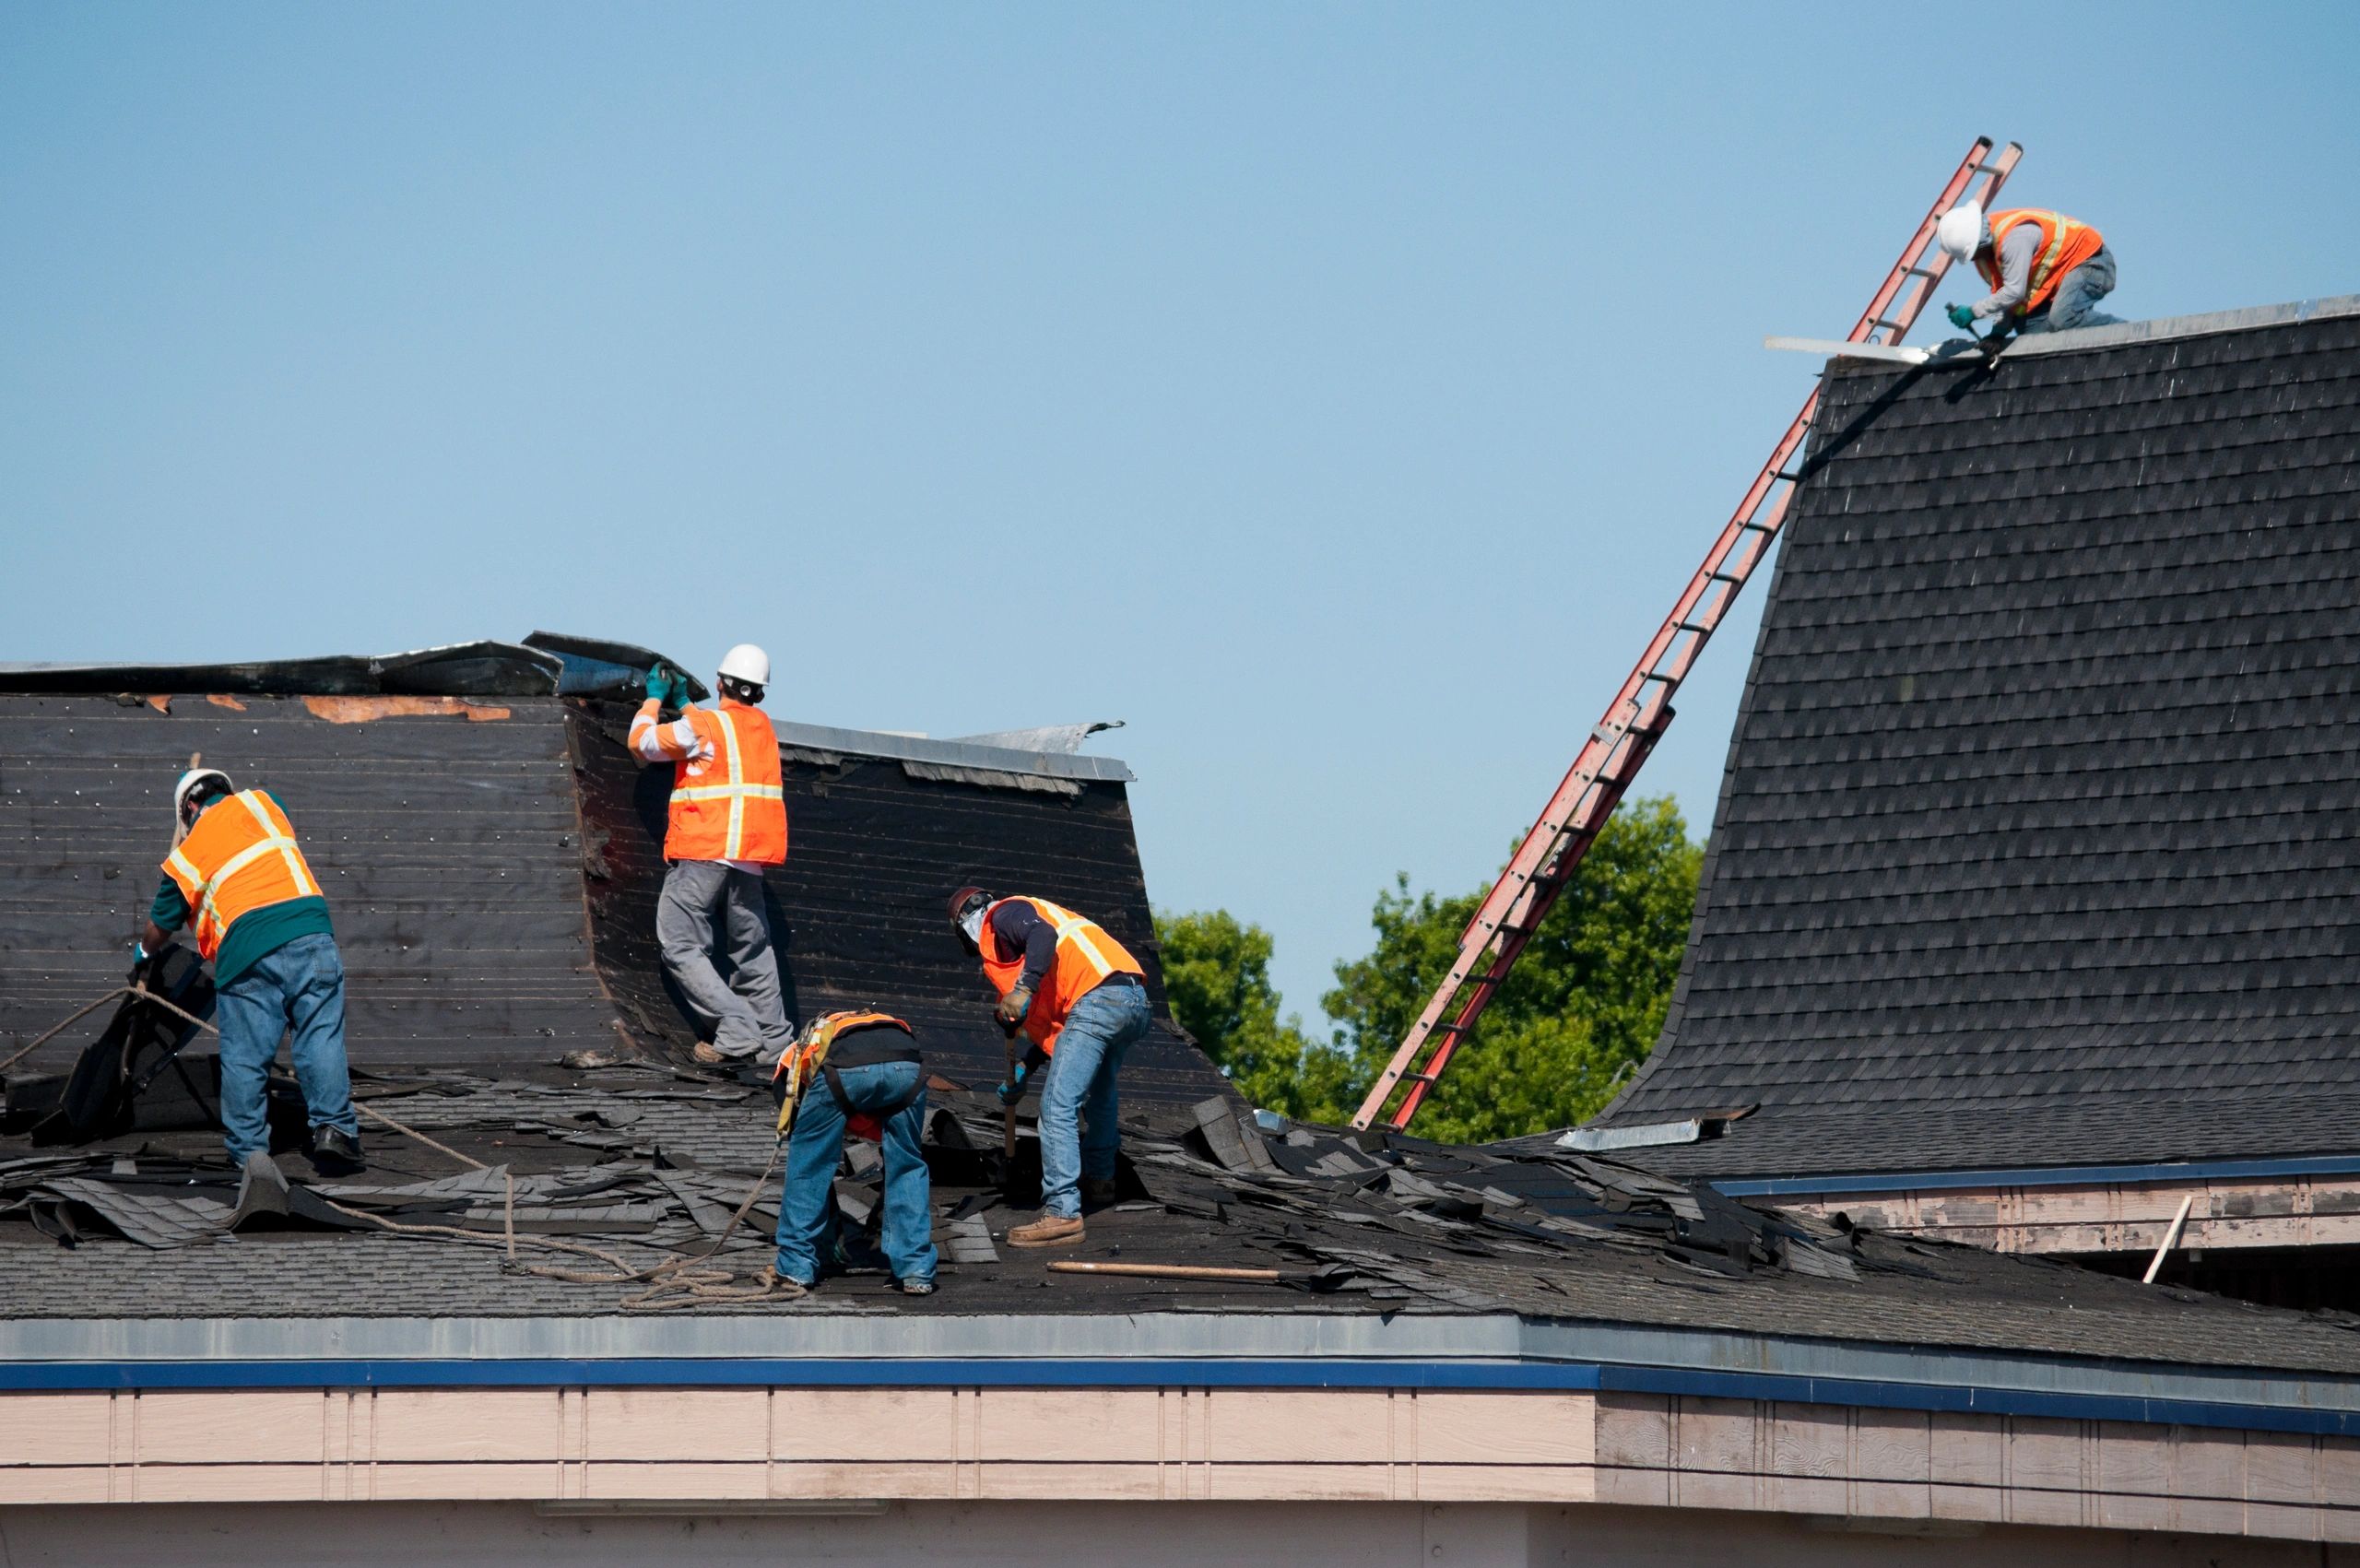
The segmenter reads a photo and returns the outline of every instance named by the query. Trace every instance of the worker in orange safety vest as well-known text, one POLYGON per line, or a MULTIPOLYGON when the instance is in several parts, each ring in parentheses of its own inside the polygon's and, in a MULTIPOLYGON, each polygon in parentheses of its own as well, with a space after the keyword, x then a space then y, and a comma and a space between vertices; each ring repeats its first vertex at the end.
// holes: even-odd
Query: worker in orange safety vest
POLYGON ((750 1059, 774 1061, 792 1038, 763 895, 763 870, 785 863, 788 837, 778 743, 771 722, 759 707, 771 676, 768 656, 752 643, 732 647, 718 666, 719 704, 710 709, 690 706, 687 679, 660 664, 647 676, 647 697, 630 726, 629 746, 643 763, 671 762, 675 768, 664 854, 668 865, 655 925, 664 964, 699 1029, 692 1057, 707 1066, 750 1059), (661 709, 678 701, 679 717, 665 722, 661 709), (729 966, 726 981, 715 964, 716 952, 729 966))
POLYGON ((1038 1130, 1042 1161, 1042 1214, 1034 1222, 1009 1230, 1007 1239, 1020 1248, 1066 1245, 1085 1240, 1082 1199, 1101 1206, 1114 1199, 1119 1143, 1117 1076, 1127 1052, 1149 1032, 1152 1019, 1140 963, 1100 925, 1044 899, 1028 896, 998 898, 973 886, 952 894, 949 913, 964 943, 980 958, 985 977, 999 998, 994 1013, 1004 1029, 1021 1032, 1032 1043, 1023 1068, 1000 1089, 1003 1101, 1013 1106, 1032 1077, 1044 1080, 1038 1130))
POLYGON ((266 1084, 283 1033, 289 1037, 291 1059, 307 1110, 313 1158, 324 1170, 350 1170, 362 1161, 346 1049, 344 973, 325 901, 281 808, 266 791, 241 790, 218 769, 192 768, 174 789, 176 839, 134 957, 136 981, 174 931, 192 924, 200 956, 214 965, 216 1026, 219 1032, 219 1109, 229 1156, 239 1166, 270 1157, 266 1084))
POLYGON ((2006 209, 1985 215, 1977 202, 1967 201, 1943 214, 1937 223, 1937 244, 1954 260, 1972 263, 1992 292, 1974 304, 1952 304, 1946 312, 1954 326, 1970 331, 1976 321, 1991 321, 1996 331, 2031 334, 2118 324, 2119 318, 2095 312, 2095 305, 2116 287, 2116 262, 2096 228, 2058 212, 2039 209, 2006 209))

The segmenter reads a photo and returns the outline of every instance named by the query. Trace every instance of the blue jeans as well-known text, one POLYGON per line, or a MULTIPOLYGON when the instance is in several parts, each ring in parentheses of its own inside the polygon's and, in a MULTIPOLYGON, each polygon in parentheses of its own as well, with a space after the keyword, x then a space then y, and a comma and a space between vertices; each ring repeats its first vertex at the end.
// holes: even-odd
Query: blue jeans
POLYGON ((2046 305, 2024 318, 2018 330, 2021 334, 2029 335, 2119 324, 2121 319, 2095 311, 2095 305, 2116 287, 2116 265, 2109 248, 2101 247, 2100 251, 2067 273, 2046 305))
POLYGON ((331 936, 313 934, 294 938, 260 959, 216 995, 215 1016, 220 1033, 220 1111, 230 1161, 242 1165, 250 1153, 269 1149, 266 1101, 267 1075, 282 1035, 291 1032, 290 1054, 313 1127, 329 1126, 357 1138, 359 1126, 350 1098, 345 1035, 345 984, 339 952, 331 936))
POLYGON ((1043 1213, 1072 1219, 1080 1215, 1080 1184, 1082 1179, 1105 1180, 1115 1176, 1119 1142, 1117 1075, 1128 1050, 1148 1033, 1152 1016, 1143 986, 1102 984, 1074 1005, 1057 1036, 1043 1086, 1038 1128, 1043 1165, 1043 1213))
MULTIPOLYGON (((921 1147, 927 1106, 918 1062, 883 1062, 837 1069, 845 1096, 856 1111, 886 1107, 916 1086, 916 1098, 884 1120, 882 1243, 896 1279, 903 1280, 931 1280, 938 1259, 931 1240, 930 1174, 921 1147)), ((831 1229, 832 1179, 842 1160, 846 1117, 823 1077, 809 1085, 797 1110, 786 1155, 776 1240, 776 1272, 808 1287, 819 1278, 818 1247, 831 1229)))

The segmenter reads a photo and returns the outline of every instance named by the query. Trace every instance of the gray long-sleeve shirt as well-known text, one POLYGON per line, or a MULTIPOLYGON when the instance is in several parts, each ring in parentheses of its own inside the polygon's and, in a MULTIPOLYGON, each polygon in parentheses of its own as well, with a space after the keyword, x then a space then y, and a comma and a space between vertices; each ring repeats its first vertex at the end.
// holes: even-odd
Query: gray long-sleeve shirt
POLYGON ((1977 320, 1988 320, 2016 310, 2028 298, 2030 274, 2043 239, 2041 228, 2031 222, 2021 222, 2012 229, 1998 249, 1998 261, 2002 281, 1997 290, 1970 308, 1977 320))

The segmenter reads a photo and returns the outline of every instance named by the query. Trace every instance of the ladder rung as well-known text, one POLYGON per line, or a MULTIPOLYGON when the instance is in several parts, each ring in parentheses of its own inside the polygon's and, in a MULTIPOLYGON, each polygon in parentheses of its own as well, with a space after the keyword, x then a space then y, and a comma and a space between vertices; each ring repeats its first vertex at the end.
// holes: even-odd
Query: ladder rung
POLYGON ((1740 584, 1745 580, 1742 575, 1718 572, 1707 573, 1708 580, 1740 584))
POLYGON ((1931 279, 1937 276, 1935 272, 1930 269, 1914 266, 1904 268, 1904 276, 1914 276, 1925 277, 1931 279))

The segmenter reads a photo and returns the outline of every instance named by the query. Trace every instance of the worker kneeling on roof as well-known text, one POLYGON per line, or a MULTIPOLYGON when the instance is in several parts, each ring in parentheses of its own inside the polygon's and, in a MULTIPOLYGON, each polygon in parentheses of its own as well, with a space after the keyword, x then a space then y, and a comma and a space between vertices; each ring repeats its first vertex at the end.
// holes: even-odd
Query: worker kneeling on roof
POLYGON ((1952 304, 1946 312, 1954 326, 1968 331, 1976 321, 1992 321, 1995 331, 2031 334, 2118 324, 2119 318, 2097 312, 2094 307, 2116 287, 2116 262, 2097 229, 2058 212, 2035 209, 2006 209, 1985 216, 1978 203, 1970 200, 1946 212, 1937 223, 1937 243, 1955 261, 1971 262, 1993 292, 1972 305, 1952 304))
POLYGON ((647 697, 630 727, 630 747, 643 763, 670 761, 676 767, 664 853, 669 865, 659 903, 656 926, 665 968, 687 1002, 700 1034, 692 1055, 701 1063, 776 1057, 792 1037, 764 903, 762 872, 785 860, 788 836, 778 745, 773 725, 759 707, 770 678, 769 659, 761 648, 742 643, 730 649, 719 666, 720 704, 710 710, 690 706, 687 679, 660 664, 647 676, 647 697), (664 723, 661 710, 674 703, 681 708, 678 719, 664 723), (717 949, 730 967, 725 982, 714 960, 717 949))
POLYGON ((230 1158, 239 1165, 269 1154, 266 1078, 283 1033, 289 1035, 293 1067, 306 1105, 314 1160, 326 1166, 358 1166, 361 1156, 345 1047, 345 977, 324 899, 277 801, 261 790, 238 791, 225 772, 198 767, 183 774, 173 792, 179 838, 167 860, 141 942, 135 949, 135 980, 181 925, 193 923, 199 952, 214 965, 217 1026, 220 1036, 220 1111, 230 1158))
POLYGON ((842 1159, 846 1133, 880 1144, 883 1163, 881 1240, 898 1289, 905 1294, 928 1295, 935 1288, 937 1252, 932 1243, 930 1173, 921 1148, 927 1104, 922 1061, 910 1024, 882 1011, 832 1012, 811 1021, 784 1054, 773 1077, 785 1086, 780 1126, 789 1134, 771 1289, 785 1295, 802 1294, 819 1279, 821 1244, 832 1243, 832 1183, 842 1159))
POLYGON ((1020 1030, 1033 1043, 1017 1077, 1002 1087, 1002 1098, 1012 1104, 1032 1077, 1043 1079, 1038 1131, 1042 1160, 1042 1214, 1036 1221, 1009 1231, 1010 1244, 1033 1248, 1083 1241, 1082 1199, 1100 1206, 1114 1199, 1117 1149, 1118 1073, 1127 1053, 1148 1032, 1152 1019, 1139 963, 1099 925, 1044 899, 1023 896, 998 898, 969 886, 953 894, 949 908, 963 939, 981 958, 984 974, 1000 998, 995 1012, 1004 1030, 1020 1030), (1028 1070, 1045 1058, 1044 1070, 1028 1070))

